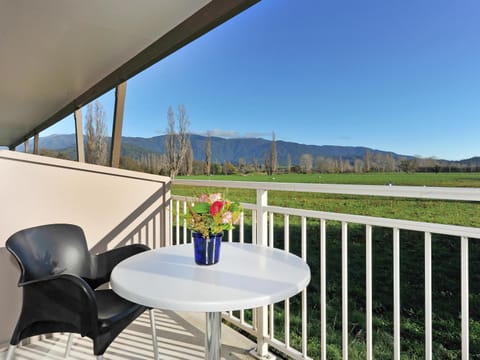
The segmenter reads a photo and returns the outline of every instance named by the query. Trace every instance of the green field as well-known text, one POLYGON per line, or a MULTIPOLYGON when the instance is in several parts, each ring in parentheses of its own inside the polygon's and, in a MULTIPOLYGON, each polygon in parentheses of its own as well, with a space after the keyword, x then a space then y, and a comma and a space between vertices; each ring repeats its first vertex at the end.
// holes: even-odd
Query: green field
POLYGON ((210 180, 217 180, 275 182, 320 183, 327 184, 347 184, 380 185, 393 184, 391 185, 425 186, 472 187, 480 187, 480 173, 404 173, 396 172, 394 173, 330 174, 276 174, 273 176, 268 176, 264 174, 229 175, 195 176, 184 177, 180 176, 178 178, 210 180))
MULTIPOLYGON (((480 227, 480 203, 470 202, 430 200, 382 197, 303 193, 279 191, 269 191, 269 203, 273 205, 333 212, 429 222, 456 225, 480 227)), ((189 177, 187 179, 246 181, 254 181, 339 184, 380 185, 387 184, 413 186, 448 186, 480 188, 480 173, 416 173, 412 174, 398 173, 370 173, 362 174, 282 174, 271 177, 262 174, 248 175, 201 176, 189 177)), ((251 190, 218 188, 218 190, 226 193, 230 199, 255 203, 255 191, 251 190)), ((179 195, 192 195, 197 194, 205 189, 173 185, 173 193, 179 195)))

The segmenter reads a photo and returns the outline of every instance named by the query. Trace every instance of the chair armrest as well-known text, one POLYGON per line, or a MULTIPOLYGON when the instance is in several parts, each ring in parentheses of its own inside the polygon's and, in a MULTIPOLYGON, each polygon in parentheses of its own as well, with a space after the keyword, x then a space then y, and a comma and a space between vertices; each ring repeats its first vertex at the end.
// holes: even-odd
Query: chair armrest
POLYGON ((95 264, 95 270, 93 275, 93 279, 87 279, 87 282, 94 288, 95 288, 102 284, 109 282, 111 273, 116 265, 122 261, 134 255, 151 249, 147 246, 142 244, 131 244, 110 250, 92 257, 92 263, 95 264))
POLYGON ((91 287, 81 278, 75 275, 69 274, 59 274, 25 282, 18 284, 23 288, 22 321, 30 323, 47 323, 52 328, 50 332, 64 331, 65 326, 71 327, 83 335, 97 331, 97 308, 95 294, 91 287), (55 330, 57 326, 61 330, 55 330))

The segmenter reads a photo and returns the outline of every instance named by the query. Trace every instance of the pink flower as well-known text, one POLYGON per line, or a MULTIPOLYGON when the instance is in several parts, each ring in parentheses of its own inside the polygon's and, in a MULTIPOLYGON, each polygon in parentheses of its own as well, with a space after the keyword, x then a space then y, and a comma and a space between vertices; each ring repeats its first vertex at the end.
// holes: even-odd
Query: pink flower
POLYGON ((237 217, 233 223, 234 225, 238 225, 240 222, 240 216, 237 216, 237 217))
POLYGON ((209 199, 210 202, 213 203, 217 201, 220 201, 221 199, 221 193, 212 193, 214 194, 210 194, 209 199))
POLYGON ((222 216, 222 223, 224 224, 228 224, 232 222, 232 218, 233 216, 231 212, 229 211, 225 212, 222 216))
POLYGON ((210 208, 210 214, 214 216, 222 210, 224 203, 223 201, 218 200, 213 202, 210 208))
POLYGON ((210 201, 209 195, 205 193, 204 193, 198 198, 198 202, 203 202, 201 203, 208 202, 210 201))

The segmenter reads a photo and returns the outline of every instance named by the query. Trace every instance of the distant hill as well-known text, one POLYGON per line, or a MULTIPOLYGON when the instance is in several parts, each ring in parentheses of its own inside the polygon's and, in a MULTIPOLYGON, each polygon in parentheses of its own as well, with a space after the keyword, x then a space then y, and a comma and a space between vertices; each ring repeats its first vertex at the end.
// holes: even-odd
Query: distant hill
MULTIPOLYGON (((311 154, 314 158, 318 156, 347 160, 363 159, 367 150, 374 156, 378 153, 392 156, 396 159, 401 158, 411 158, 410 156, 364 147, 336 146, 332 145, 310 145, 284 141, 276 141, 277 152, 279 164, 286 164, 288 155, 290 155, 293 164, 298 164, 302 154, 311 154)), ((271 141, 260 138, 233 138, 229 139, 217 137, 211 137, 212 158, 213 162, 223 163, 225 161, 237 163, 240 158, 249 163, 256 161, 263 163, 264 156, 270 152, 271 141)), ((146 153, 164 153, 164 143, 166 135, 148 138, 136 137, 122 137, 122 155, 137 159, 146 153)), ((40 138, 39 147, 43 149, 59 150, 70 152, 75 145, 75 134, 53 135, 40 138)), ((204 160, 206 137, 192 134, 190 138, 195 159, 204 160)))
POLYGON ((473 157, 468 159, 460 160, 459 163, 462 164, 467 165, 480 164, 480 158, 478 155, 477 157, 473 157))

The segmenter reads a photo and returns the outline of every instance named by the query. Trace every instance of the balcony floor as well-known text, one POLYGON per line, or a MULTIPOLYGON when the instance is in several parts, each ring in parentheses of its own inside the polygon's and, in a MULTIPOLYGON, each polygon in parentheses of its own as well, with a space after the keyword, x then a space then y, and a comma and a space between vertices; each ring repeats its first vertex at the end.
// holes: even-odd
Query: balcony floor
MULTIPOLYGON (((160 359, 191 360, 197 360, 204 359, 204 339, 205 315, 201 313, 178 313, 167 311, 155 310, 155 315, 160 359)), ((104 360, 138 360, 153 359, 153 351, 148 312, 146 312, 122 332, 109 347, 104 355, 104 360)), ((63 359, 68 334, 54 334, 47 338, 17 347, 15 360, 28 360, 63 359)), ((222 325, 222 359, 229 360, 248 360, 255 359, 247 353, 256 346, 253 342, 225 325, 222 325)), ((92 353, 92 341, 75 334, 69 359, 82 360, 95 358, 92 353)), ((0 360, 6 356, 6 347, 1 349, 0 360)))

